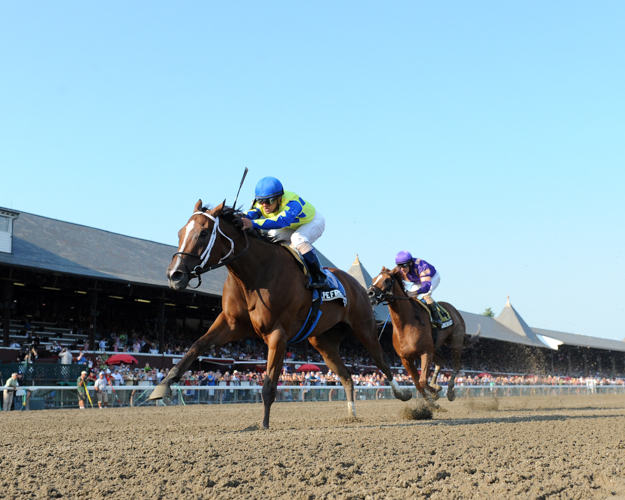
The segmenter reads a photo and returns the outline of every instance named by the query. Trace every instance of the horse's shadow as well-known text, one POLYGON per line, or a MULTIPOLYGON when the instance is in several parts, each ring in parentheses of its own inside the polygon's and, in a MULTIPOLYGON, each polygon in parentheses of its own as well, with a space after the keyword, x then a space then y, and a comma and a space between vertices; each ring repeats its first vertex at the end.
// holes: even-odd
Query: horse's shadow
POLYGON ((625 407, 594 407, 590 406, 582 407, 569 407, 561 406, 563 407, 545 408, 530 408, 508 409, 500 409, 496 411, 501 412, 524 412, 539 411, 543 412, 560 411, 583 411, 592 410, 596 411, 613 410, 625 410, 625 407))
POLYGON ((447 426, 470 425, 475 425, 495 423, 513 423, 536 422, 563 421, 567 420, 613 418, 616 416, 614 415, 539 415, 538 416, 516 417, 490 417, 482 418, 465 418, 450 420, 438 420, 418 421, 405 423, 373 425, 367 426, 371 428, 380 427, 404 427, 418 425, 443 425, 447 426))
MULTIPOLYGON (((616 415, 578 415, 574 416, 564 415, 540 415, 542 416, 524 417, 507 417, 485 418, 465 418, 453 420, 424 420, 409 422, 404 422, 381 424, 362 424, 362 420, 354 421, 352 426, 349 421, 342 425, 327 426, 323 429, 344 429, 350 427, 354 427, 365 429, 397 428, 419 426, 436 426, 441 425, 446 426, 475 425, 498 423, 506 423, 511 424, 531 422, 532 423, 540 422, 559 421, 582 419, 591 419, 612 418, 616 415)), ((223 434, 248 432, 253 431, 260 430, 259 426, 255 425, 243 429, 226 432, 223 434)), ((296 427, 282 430, 292 431, 297 430, 296 427)))

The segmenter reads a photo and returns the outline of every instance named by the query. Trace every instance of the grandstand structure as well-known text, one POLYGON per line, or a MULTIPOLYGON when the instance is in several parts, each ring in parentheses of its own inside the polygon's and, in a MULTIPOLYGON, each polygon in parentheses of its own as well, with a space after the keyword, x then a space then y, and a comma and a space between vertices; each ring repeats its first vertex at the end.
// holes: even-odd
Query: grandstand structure
MULTIPOLYGON (((165 271, 177 249, 172 246, 28 213, 0 208, 0 277, 3 308, 1 362, 15 361, 17 353, 9 345, 14 341, 22 343, 27 339, 23 324, 29 321, 45 345, 54 342, 82 346, 86 340, 92 350, 101 334, 101 325, 119 324, 149 329, 157 339, 161 353, 168 336, 200 336, 221 312, 221 293, 227 274, 227 268, 219 268, 204 275, 201 286, 183 291, 169 290, 165 271)), ((495 318, 461 311, 469 334, 481 331, 481 341, 468 360, 474 370, 501 372, 524 356, 546 369, 557 372, 609 372, 615 374, 625 374, 625 342, 530 327, 509 301, 495 318)), ((366 288, 371 284, 371 276, 357 257, 348 272, 366 288)), ((387 306, 377 306, 374 310, 381 329, 385 325, 382 340, 389 346, 392 326, 384 323, 389 313, 387 306)), ((323 266, 336 267, 325 256, 318 252, 323 266)), ((531 363, 515 371, 532 370, 531 363)))

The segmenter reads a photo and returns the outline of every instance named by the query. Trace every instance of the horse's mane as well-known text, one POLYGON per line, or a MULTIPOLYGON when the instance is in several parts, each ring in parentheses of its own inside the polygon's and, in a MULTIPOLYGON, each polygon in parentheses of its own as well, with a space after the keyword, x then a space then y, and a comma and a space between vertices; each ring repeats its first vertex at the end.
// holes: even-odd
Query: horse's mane
POLYGON ((403 284, 403 278, 397 266, 395 268, 391 269, 388 270, 389 274, 394 278, 399 285, 399 288, 402 293, 407 296, 403 284))
MULTIPOLYGON (((244 232, 239 217, 246 214, 239 209, 223 205, 224 206, 219 214, 220 219, 229 224, 241 232, 244 232)), ((251 230, 246 233, 250 236, 262 241, 269 243, 275 243, 272 238, 267 236, 261 231, 255 230, 251 230)), ((202 209, 203 212, 210 210, 212 207, 206 204, 202 209)))

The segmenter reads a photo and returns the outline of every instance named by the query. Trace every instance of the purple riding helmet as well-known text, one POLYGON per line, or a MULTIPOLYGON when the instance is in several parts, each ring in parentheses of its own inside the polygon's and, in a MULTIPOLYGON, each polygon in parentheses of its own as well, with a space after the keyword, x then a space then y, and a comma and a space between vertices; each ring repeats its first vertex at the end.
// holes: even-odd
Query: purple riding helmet
POLYGON ((396 255, 395 259, 395 263, 398 265, 408 262, 413 261, 413 258, 409 251, 401 251, 396 255))

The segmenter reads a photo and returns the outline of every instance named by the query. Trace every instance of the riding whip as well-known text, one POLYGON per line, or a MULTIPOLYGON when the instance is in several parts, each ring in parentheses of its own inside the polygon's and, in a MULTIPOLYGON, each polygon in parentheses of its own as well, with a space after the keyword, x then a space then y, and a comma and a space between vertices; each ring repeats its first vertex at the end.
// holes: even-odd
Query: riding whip
POLYGON ((233 203, 233 208, 236 209, 236 203, 238 199, 238 197, 244 181, 248 172, 248 168, 246 167, 237 193, 234 204, 233 203))

